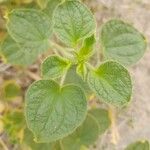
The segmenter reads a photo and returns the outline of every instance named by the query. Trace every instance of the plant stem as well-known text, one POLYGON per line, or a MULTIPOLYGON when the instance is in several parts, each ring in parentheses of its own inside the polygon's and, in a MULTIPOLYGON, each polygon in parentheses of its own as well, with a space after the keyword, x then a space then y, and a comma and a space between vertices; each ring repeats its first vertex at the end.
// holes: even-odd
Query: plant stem
POLYGON ((63 150, 64 150, 62 142, 62 140, 59 140, 60 148, 63 150))
POLYGON ((64 83, 68 70, 67 69, 61 79, 60 84, 61 87, 64 83))
POLYGON ((54 42, 50 41, 50 45, 54 46, 54 47, 58 48, 58 49, 63 51, 64 49, 71 52, 71 51, 75 50, 71 48, 66 48, 65 46, 65 48, 61 46, 54 42))
POLYGON ((58 51, 54 48, 53 47, 53 52, 57 55, 59 56, 60 55, 58 51))
MULTIPOLYGON (((96 51, 95 49, 96 52, 97 60, 96 66, 99 65, 101 60, 100 55, 100 46, 99 42, 96 42, 95 47, 96 51)), ((99 36, 100 31, 96 33, 96 41, 100 41, 99 36)), ((99 30, 98 28, 97 30, 99 30)))
POLYGON ((111 130, 112 140, 111 138, 112 143, 116 145, 117 144, 119 140, 119 136, 118 129, 116 125, 116 108, 112 106, 110 106, 109 109, 109 114, 111 121, 111 130))
POLYGON ((100 63, 100 48, 99 44, 96 44, 96 49, 97 61, 96 65, 97 67, 100 63))
POLYGON ((90 63, 86 63, 87 67, 87 68, 91 70, 91 69, 94 70, 95 69, 94 66, 93 67, 90 63))

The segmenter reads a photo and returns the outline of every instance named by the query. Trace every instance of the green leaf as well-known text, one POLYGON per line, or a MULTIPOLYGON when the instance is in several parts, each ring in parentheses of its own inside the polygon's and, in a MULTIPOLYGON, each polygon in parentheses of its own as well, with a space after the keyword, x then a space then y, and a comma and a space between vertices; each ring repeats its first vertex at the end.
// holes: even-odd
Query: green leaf
POLYGON ((59 145, 59 143, 58 142, 50 143, 36 143, 34 140, 34 138, 32 132, 26 128, 24 131, 24 136, 23 143, 24 143, 33 150, 60 150, 57 148, 59 145))
POLYGON ((61 2, 61 0, 48 0, 47 6, 43 11, 47 14, 50 19, 53 19, 53 15, 55 10, 57 7, 61 2))
POLYGON ((98 135, 99 127, 97 121, 90 115, 88 115, 86 119, 82 125, 76 129, 76 131, 72 134, 62 140, 63 149, 66 150, 80 150, 80 149, 83 145, 88 146, 94 143, 97 139, 99 134, 98 135))
POLYGON ((67 84, 74 84, 78 86, 84 90, 84 93, 85 91, 86 95, 90 95, 91 93, 91 91, 87 83, 88 82, 82 81, 84 80, 80 77, 82 76, 79 76, 76 72, 76 66, 72 66, 68 71, 66 76, 65 81, 64 83, 67 84))
POLYGON ((109 114, 107 110, 99 108, 95 108, 97 109, 92 109, 89 111, 89 115, 90 114, 98 121, 99 125, 99 134, 103 134, 109 127, 111 123, 109 116, 109 114))
POLYGON ((133 27, 130 25, 120 20, 109 20, 103 27, 101 33, 101 43, 103 48, 103 52, 105 59, 113 59, 125 65, 131 65, 135 63, 143 56, 146 49, 146 41, 142 34, 133 27))
POLYGON ((93 16, 90 11, 85 5, 78 1, 67 1, 58 6, 54 14, 55 27, 55 31, 58 36, 60 40, 66 44, 71 47, 75 47, 81 39, 87 38, 95 32, 96 26, 95 20, 93 16))
POLYGON ((96 40, 94 35, 91 36, 85 39, 82 47, 79 52, 79 54, 78 54, 80 59, 83 60, 85 60, 90 57, 93 53, 94 43, 95 45, 96 40))
POLYGON ((8 14, 8 18, 7 27, 9 33, 13 38, 16 42, 21 43, 21 46, 25 47, 29 47, 31 50, 36 49, 37 53, 39 53, 48 50, 49 46, 49 38, 51 37, 52 31, 52 23, 47 15, 37 10, 33 9, 17 9, 8 14))
POLYGON ((1 89, 2 97, 2 98, 8 100, 12 100, 17 97, 21 95, 21 91, 20 87, 15 81, 11 80, 10 81, 8 80, 7 82, 6 80, 2 86, 2 91, 1 89))
POLYGON ((3 119, 5 132, 6 132, 10 141, 10 142, 15 143, 19 143, 21 140, 19 134, 24 127, 25 123, 24 116, 23 112, 22 112, 18 110, 12 110, 4 114, 3 119))
POLYGON ((102 101, 116 106, 121 107, 125 105, 127 105, 131 98, 132 90, 132 86, 131 79, 129 73, 123 66, 116 62, 112 61, 108 61, 99 66, 96 70, 92 70, 89 74, 88 77, 88 82, 90 87, 97 95, 102 101))
POLYGON ((36 59, 38 55, 39 54, 37 50, 32 48, 31 45, 27 46, 26 44, 26 46, 23 44, 19 44, 14 41, 9 35, 1 45, 0 52, 0 53, 6 62, 11 64, 14 65, 20 65, 27 66, 33 63, 36 59))
POLYGON ((126 150, 150 150, 150 145, 148 141, 146 140, 144 141, 138 141, 129 145, 124 149, 126 150))
POLYGON ((55 82, 51 80, 41 80, 32 84, 28 90, 26 94, 26 106, 25 108, 26 120, 29 128, 34 134, 37 142, 43 142, 41 143, 55 141, 64 137, 72 133, 83 121, 85 117, 87 110, 87 104, 85 95, 79 87, 73 85, 69 85, 62 87, 61 87, 55 82))
POLYGON ((53 78, 57 78, 64 75, 62 74, 66 74, 65 73, 69 68, 71 64, 70 61, 60 57, 56 56, 51 56, 47 58, 46 59, 42 64, 42 70, 41 68, 42 76, 46 79, 53 78))

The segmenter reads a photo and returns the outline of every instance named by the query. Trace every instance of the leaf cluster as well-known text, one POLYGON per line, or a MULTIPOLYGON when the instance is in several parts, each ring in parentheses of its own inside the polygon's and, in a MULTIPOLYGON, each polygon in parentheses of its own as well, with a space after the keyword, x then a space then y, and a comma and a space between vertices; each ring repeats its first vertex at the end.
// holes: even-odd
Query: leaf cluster
POLYGON ((25 98, 25 115, 28 128, 32 131, 36 142, 41 143, 45 143, 54 142, 54 146, 58 142, 59 147, 55 149, 75 150, 79 150, 83 145, 87 147, 91 144, 93 144, 98 137, 98 134, 102 134, 110 125, 110 119, 106 110, 100 109, 88 110, 88 96, 93 92, 101 102, 120 108, 128 105, 131 99, 132 93, 132 82, 130 74, 127 67, 136 63, 144 54, 146 47, 146 42, 144 37, 139 31, 129 24, 117 19, 109 20, 102 26, 101 31, 97 37, 97 28, 95 19, 91 11, 81 2, 77 0, 69 0, 65 1, 55 0, 47 0, 41 1, 39 0, 38 3, 41 9, 25 8, 19 9, 15 9, 7 14, 7 27, 8 35, 1 45, 0 52, 7 62, 14 65, 18 65, 29 66, 42 54, 51 49, 54 54, 47 57, 41 65, 41 75, 42 79, 33 83, 28 89, 25 98), (96 44, 100 44, 101 49, 97 48, 96 44))

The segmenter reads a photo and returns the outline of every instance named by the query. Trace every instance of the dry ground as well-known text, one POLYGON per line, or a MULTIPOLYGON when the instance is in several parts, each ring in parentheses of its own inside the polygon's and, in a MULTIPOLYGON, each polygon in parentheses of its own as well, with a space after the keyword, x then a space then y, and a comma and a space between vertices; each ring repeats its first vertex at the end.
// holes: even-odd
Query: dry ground
POLYGON ((137 64, 133 66, 129 69, 132 75, 134 86, 133 95, 131 104, 128 109, 121 113, 119 116, 117 124, 120 136, 120 140, 118 142, 116 146, 110 143, 110 132, 106 133, 102 139, 97 142, 97 150, 123 150, 126 145, 136 140, 143 139, 150 139, 150 42, 149 44, 150 38, 150 0, 86 0, 86 3, 91 6, 95 13, 96 18, 98 22, 99 26, 104 22, 111 18, 120 18, 134 25, 138 29, 146 36, 148 44, 147 51, 142 59, 137 64))

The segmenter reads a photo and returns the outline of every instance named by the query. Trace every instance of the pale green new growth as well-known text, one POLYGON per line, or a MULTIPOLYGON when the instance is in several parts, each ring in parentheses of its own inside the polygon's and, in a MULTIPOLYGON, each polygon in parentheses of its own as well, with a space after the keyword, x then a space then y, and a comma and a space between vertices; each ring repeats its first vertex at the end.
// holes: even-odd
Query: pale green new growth
POLYGON ((41 70, 43 78, 48 79, 53 78, 57 78, 64 75, 67 70, 68 68, 69 70, 70 65, 71 65, 69 61, 57 56, 51 56, 47 58, 46 59, 42 64, 42 68, 41 70))
POLYGON ((74 47, 77 45, 80 40, 85 38, 89 36, 94 33, 95 33, 95 27, 96 29, 95 21, 93 16, 86 6, 85 5, 78 1, 67 1, 58 6, 54 14, 55 28, 56 29, 54 29, 59 39, 63 42, 69 46, 74 47))
POLYGON ((29 88, 26 95, 26 107, 25 105, 26 118, 29 129, 34 133, 37 142, 50 142, 55 141, 68 135, 74 131, 84 120, 86 115, 87 109, 87 104, 85 95, 79 87, 73 85, 69 85, 62 87, 61 87, 55 82, 51 80, 41 80, 32 84, 29 88))
POLYGON ((78 59, 81 61, 84 61, 88 59, 94 52, 93 50, 95 42, 96 42, 96 40, 94 35, 91 36, 85 39, 83 45, 80 50, 78 54, 78 58, 79 57, 78 59))
POLYGON ((125 105, 130 101, 132 92, 132 86, 131 79, 129 73, 123 66, 116 62, 112 61, 108 61, 99 66, 96 70, 92 70, 89 74, 88 77, 88 82, 90 87, 96 94, 100 99, 102 101, 116 106, 121 107, 125 105))
POLYGON ((84 63, 80 63, 77 67, 77 71, 76 69, 77 74, 81 76, 81 77, 85 82, 87 75, 87 69, 84 63))
POLYGON ((80 127, 76 129, 76 131, 72 134, 62 140, 62 145, 64 150, 80 150, 81 146, 86 145, 84 146, 88 146, 94 143, 98 137, 99 133, 98 134, 99 128, 98 123, 91 115, 87 115, 87 118, 86 119, 80 127))
POLYGON ((107 59, 113 59, 125 65, 130 65, 134 64, 143 56, 146 49, 146 41, 142 34, 138 31, 132 26, 120 20, 110 20, 104 24, 101 33, 101 42, 103 49, 104 58, 107 59))

